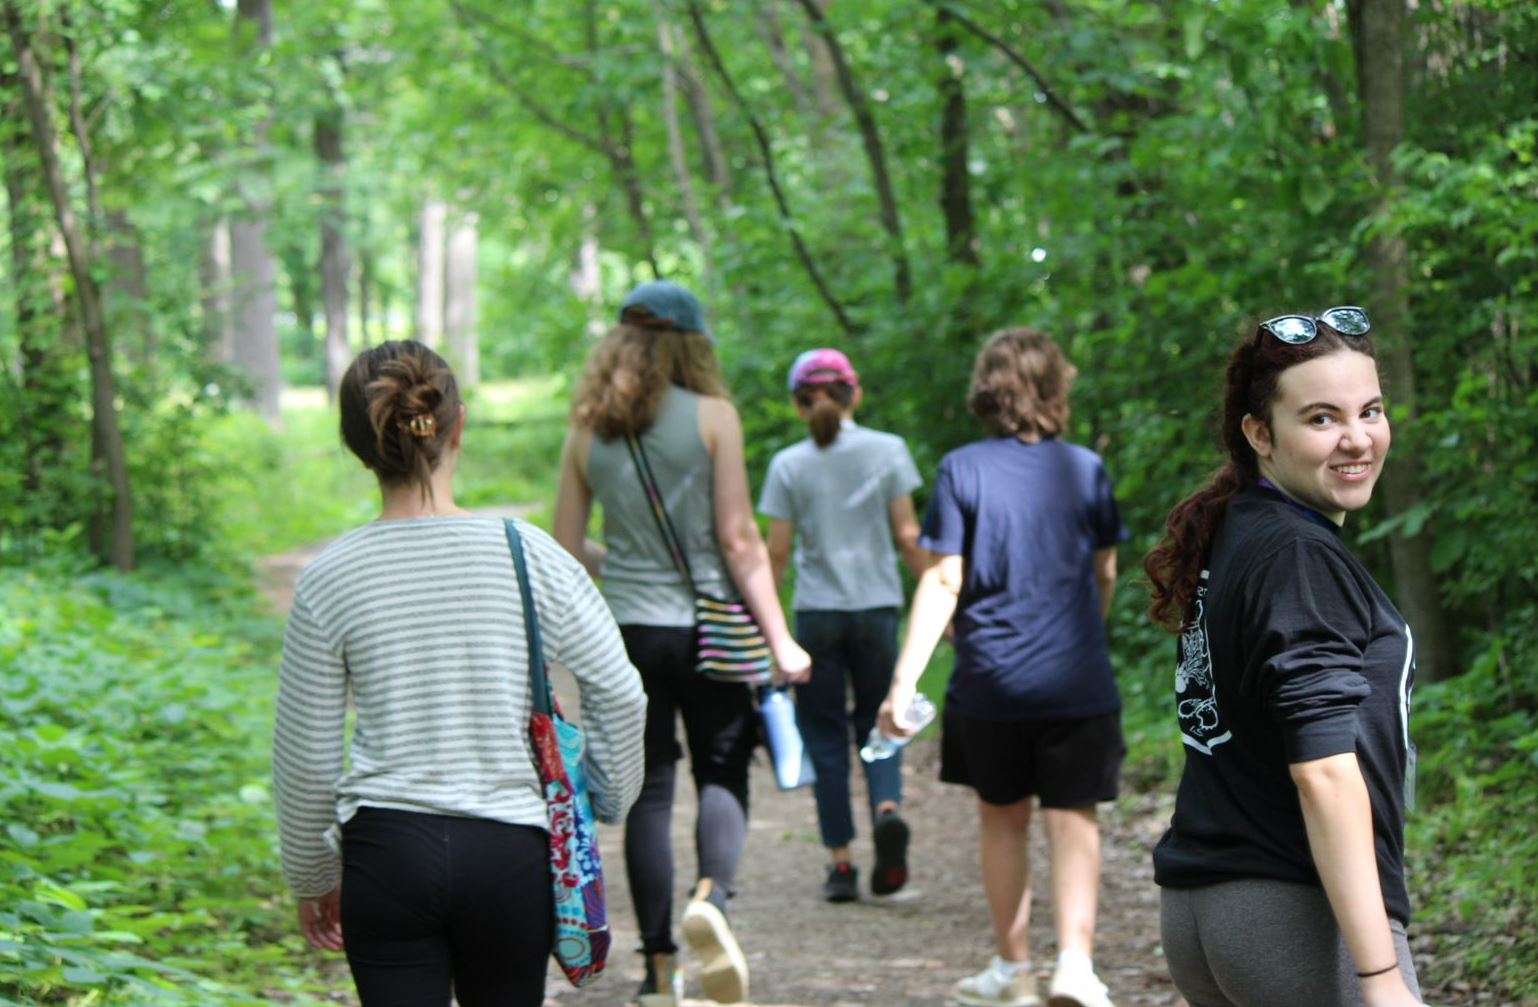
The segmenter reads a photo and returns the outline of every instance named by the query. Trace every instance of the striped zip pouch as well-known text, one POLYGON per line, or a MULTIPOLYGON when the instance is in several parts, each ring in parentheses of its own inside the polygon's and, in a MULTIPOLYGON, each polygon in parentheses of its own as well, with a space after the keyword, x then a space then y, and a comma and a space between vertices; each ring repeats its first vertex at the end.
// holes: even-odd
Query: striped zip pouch
POLYGON ((638 437, 630 433, 627 437, 627 445, 652 509, 654 520, 676 566, 693 594, 696 647, 695 670, 716 681, 755 684, 770 681, 772 658, 765 637, 743 601, 715 597, 698 589, 693 579, 679 539, 668 515, 644 449, 638 437))

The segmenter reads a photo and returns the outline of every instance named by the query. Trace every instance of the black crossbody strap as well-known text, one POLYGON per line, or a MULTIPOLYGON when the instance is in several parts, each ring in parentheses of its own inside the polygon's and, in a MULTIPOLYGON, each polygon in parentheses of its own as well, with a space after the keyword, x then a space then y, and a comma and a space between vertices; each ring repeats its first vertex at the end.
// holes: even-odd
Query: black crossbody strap
POLYGON ((679 537, 666 510, 663 499, 639 436, 632 434, 626 434, 626 443, 651 508, 654 520, 666 547, 670 553, 674 564, 684 578, 692 593, 697 593, 691 571, 679 537))

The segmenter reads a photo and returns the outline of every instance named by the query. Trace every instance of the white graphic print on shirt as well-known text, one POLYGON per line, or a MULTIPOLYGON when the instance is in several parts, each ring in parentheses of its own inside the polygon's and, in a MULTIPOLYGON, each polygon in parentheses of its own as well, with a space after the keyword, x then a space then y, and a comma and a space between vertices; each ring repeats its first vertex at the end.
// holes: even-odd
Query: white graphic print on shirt
POLYGON ((1211 755, 1214 748, 1231 738, 1231 733, 1221 723, 1214 688, 1211 657, 1205 619, 1205 600, 1208 572, 1203 570, 1193 603, 1193 614, 1180 636, 1180 657, 1175 678, 1178 717, 1184 744, 1204 754, 1211 755))

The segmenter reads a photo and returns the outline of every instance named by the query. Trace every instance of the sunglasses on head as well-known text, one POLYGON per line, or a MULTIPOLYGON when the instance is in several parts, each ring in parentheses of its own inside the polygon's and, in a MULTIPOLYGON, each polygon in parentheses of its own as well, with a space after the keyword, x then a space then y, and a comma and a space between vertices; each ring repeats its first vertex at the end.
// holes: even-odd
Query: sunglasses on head
POLYGON ((1271 334, 1283 342, 1293 345, 1301 345, 1312 341, 1318 334, 1317 322, 1322 322, 1338 333, 1350 336, 1362 336, 1371 331, 1371 323, 1364 308, 1353 306, 1338 306, 1327 309, 1316 316, 1293 314, 1283 315, 1261 322, 1259 328, 1271 334))

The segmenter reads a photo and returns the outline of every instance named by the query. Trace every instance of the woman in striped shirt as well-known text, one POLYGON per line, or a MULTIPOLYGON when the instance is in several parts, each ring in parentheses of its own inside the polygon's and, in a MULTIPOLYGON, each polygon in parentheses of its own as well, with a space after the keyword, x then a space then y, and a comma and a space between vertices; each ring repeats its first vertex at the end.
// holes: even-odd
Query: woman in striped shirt
MULTIPOLYGON (((299 899, 300 930, 313 947, 346 952, 362 1004, 443 1006, 452 994, 461 1005, 539 1005, 554 934, 545 806, 527 732, 534 689, 542 687, 524 637, 523 605, 501 519, 471 515, 454 504, 451 483, 462 442, 465 413, 453 374, 439 355, 415 342, 389 342, 359 355, 341 381, 342 438, 380 481, 380 518, 339 538, 306 567, 298 580, 284 644, 274 741, 274 776, 285 878, 299 899), (348 700, 357 708, 350 751, 343 738, 348 700)), ((569 668, 579 683, 588 744, 587 769, 597 816, 608 823, 622 819, 640 791, 645 697, 607 607, 580 565, 542 531, 520 524, 547 659, 569 668)))

